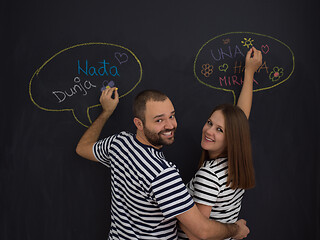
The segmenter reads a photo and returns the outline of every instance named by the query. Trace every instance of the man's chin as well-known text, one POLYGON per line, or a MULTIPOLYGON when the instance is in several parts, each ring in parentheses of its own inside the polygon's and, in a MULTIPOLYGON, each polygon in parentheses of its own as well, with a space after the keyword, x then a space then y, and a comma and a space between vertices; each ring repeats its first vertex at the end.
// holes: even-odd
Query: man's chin
POLYGON ((163 145, 171 145, 174 141, 174 137, 171 138, 163 140, 162 141, 163 145))

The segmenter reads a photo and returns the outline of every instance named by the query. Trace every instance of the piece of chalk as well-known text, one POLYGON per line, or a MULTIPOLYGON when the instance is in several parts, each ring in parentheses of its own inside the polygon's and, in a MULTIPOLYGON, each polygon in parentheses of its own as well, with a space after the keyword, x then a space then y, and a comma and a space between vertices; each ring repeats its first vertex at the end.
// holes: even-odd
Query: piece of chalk
POLYGON ((251 57, 255 56, 254 55, 254 50, 255 49, 251 48, 252 50, 251 57))

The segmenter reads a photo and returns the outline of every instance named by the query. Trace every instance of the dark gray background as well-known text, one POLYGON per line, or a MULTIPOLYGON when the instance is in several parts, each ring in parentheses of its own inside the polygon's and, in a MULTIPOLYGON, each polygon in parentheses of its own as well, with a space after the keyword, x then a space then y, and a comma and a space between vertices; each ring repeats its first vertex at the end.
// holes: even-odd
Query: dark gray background
MULTIPOLYGON (((117 109, 102 132, 102 137, 123 130, 135 131, 131 113, 132 98, 142 89, 156 88, 167 93, 175 105, 178 124, 176 143, 164 149, 167 159, 174 162, 179 168, 184 181, 189 181, 195 172, 200 152, 201 128, 213 107, 219 103, 233 102, 232 94, 206 87, 197 81, 193 73, 193 62, 198 51, 205 42, 216 36, 229 32, 247 31, 271 36, 287 44, 295 54, 295 71, 287 81, 272 89, 255 93, 250 121, 256 177, 256 187, 245 194, 240 217, 247 219, 251 232, 247 239, 319 239, 319 112, 319 49, 318 39, 319 21, 318 6, 304 1, 101 1, 5 1, 1 3, 1 115, 0 199, 0 238, 4 240, 70 239, 106 239, 110 222, 110 173, 104 166, 82 159, 75 154, 75 147, 86 128, 76 122, 71 112, 47 112, 36 107, 30 100, 28 90, 30 80, 34 72, 49 58, 61 50, 76 44, 88 42, 103 42, 119 44, 132 50, 141 61, 143 72, 142 81, 130 95, 121 99, 117 109)), ((98 115, 100 108, 91 111, 92 120, 98 115)))

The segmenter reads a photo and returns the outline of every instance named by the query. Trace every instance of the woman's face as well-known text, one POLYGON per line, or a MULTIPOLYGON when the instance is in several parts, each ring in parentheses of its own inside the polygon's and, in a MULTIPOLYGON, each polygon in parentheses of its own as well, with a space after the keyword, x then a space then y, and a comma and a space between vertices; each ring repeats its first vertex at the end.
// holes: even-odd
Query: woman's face
POLYGON ((219 155, 225 151, 226 146, 225 125, 225 121, 224 116, 221 110, 216 110, 207 121, 204 126, 202 131, 202 135, 201 146, 204 150, 207 150, 211 159, 218 157, 219 155))

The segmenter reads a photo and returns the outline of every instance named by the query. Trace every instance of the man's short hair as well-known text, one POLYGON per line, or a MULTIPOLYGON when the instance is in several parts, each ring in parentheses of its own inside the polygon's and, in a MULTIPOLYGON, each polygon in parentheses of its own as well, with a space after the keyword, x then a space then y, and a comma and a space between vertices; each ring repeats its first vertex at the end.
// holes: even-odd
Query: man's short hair
POLYGON ((145 117, 146 103, 149 101, 161 101, 159 102, 165 101, 168 97, 163 93, 157 90, 151 90, 145 90, 141 92, 135 97, 133 105, 133 111, 134 117, 139 118, 144 124, 145 122, 145 117))

